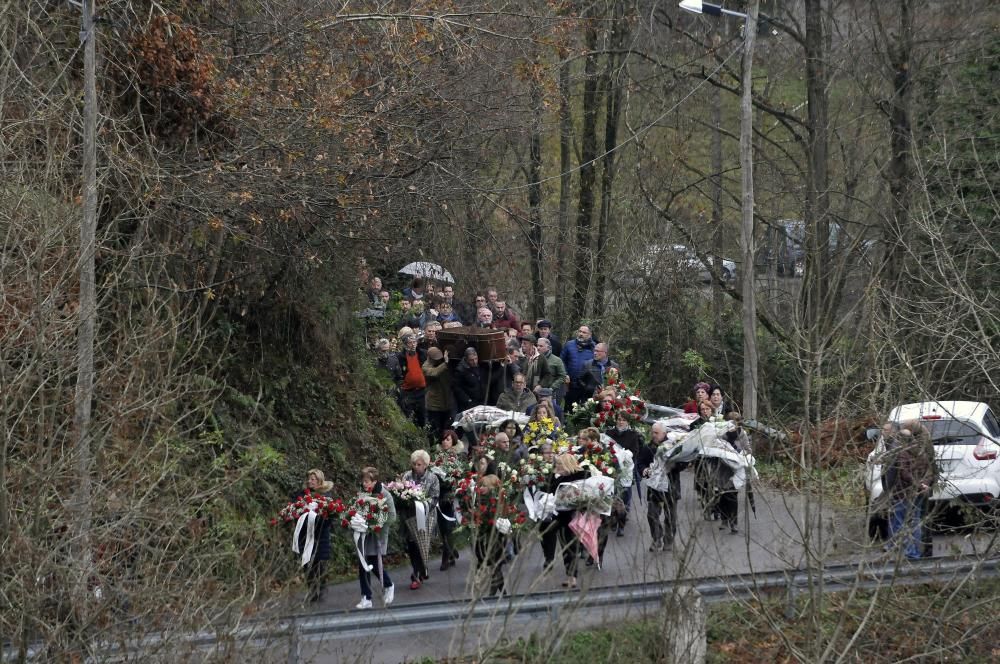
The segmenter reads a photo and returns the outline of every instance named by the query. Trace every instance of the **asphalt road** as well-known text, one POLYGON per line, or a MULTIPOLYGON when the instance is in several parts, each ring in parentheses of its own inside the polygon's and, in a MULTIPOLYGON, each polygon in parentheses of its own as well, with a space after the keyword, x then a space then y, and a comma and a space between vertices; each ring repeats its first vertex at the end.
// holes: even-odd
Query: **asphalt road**
MULTIPOLYGON (((683 473, 683 495, 679 505, 679 532, 672 552, 649 552, 650 538, 645 518, 645 504, 635 500, 624 538, 611 536, 601 568, 580 566, 580 594, 592 588, 646 581, 684 579, 799 568, 807 565, 807 557, 830 564, 877 555, 864 540, 863 514, 851 514, 829 508, 823 508, 801 496, 757 489, 755 515, 748 515, 742 492, 738 535, 719 529, 719 522, 705 521, 694 497, 691 473, 683 473)), ((485 658, 491 649, 507 640, 538 632, 550 640, 567 629, 608 623, 648 615, 647 610, 616 607, 603 611, 563 611, 546 619, 519 620, 516 610, 498 614, 488 625, 448 624, 438 629, 413 632, 405 628, 387 629, 376 637, 362 639, 348 635, 303 641, 296 655, 290 659, 288 643, 276 643, 261 656, 265 661, 336 662, 398 662, 463 655, 485 658)), ((396 588, 395 607, 442 600, 483 601, 478 597, 474 560, 471 551, 465 550, 456 566, 445 572, 438 571, 439 559, 431 567, 431 578, 418 591, 409 590, 409 568, 390 570, 396 588)), ((514 597, 527 592, 560 590, 564 575, 558 557, 555 569, 544 574, 539 543, 527 538, 521 553, 505 569, 508 589, 514 597)), ((357 581, 328 586, 324 602, 308 606, 309 611, 358 612, 354 607, 361 597, 357 581)), ((959 536, 935 540, 937 554, 974 553, 975 539, 959 536)), ((380 588, 376 587, 373 611, 393 611, 382 607, 380 588)))

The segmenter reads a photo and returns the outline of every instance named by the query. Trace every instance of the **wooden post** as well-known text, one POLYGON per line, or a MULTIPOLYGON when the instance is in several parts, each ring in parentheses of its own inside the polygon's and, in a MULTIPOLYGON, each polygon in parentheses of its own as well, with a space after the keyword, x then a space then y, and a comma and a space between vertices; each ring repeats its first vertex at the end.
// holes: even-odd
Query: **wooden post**
POLYGON ((84 0, 81 7, 81 39, 83 43, 84 83, 82 126, 82 211, 79 253, 79 315, 77 331, 77 376, 75 390, 73 428, 73 447, 75 478, 71 503, 75 529, 72 547, 74 558, 71 564, 74 571, 73 606, 80 625, 86 624, 85 608, 93 554, 90 537, 91 521, 91 469, 93 456, 91 448, 91 424, 94 377, 94 345, 96 322, 95 248, 97 213, 97 185, 96 142, 97 128, 95 0, 84 0))
POLYGON ((707 652, 706 621, 706 613, 700 594, 692 587, 681 586, 665 597, 663 614, 665 623, 663 631, 666 661, 672 664, 701 664, 705 661, 707 652))

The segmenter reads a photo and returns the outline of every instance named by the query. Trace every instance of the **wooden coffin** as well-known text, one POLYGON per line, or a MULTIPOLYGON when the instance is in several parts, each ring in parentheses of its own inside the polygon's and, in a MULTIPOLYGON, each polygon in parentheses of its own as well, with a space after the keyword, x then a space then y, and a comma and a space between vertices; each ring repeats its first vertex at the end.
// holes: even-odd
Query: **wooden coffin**
POLYGON ((473 327, 454 327, 437 331, 437 339, 442 350, 447 350, 452 359, 461 359, 467 347, 472 346, 476 349, 480 362, 491 360, 502 360, 506 358, 506 345, 504 331, 473 327))

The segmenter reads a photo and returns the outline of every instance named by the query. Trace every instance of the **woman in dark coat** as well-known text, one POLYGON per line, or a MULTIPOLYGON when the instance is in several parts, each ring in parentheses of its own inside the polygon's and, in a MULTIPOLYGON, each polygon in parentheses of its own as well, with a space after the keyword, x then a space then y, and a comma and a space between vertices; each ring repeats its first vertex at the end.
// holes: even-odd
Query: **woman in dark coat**
MULTIPOLYGON (((445 571, 450 567, 454 566, 459 556, 458 550, 454 545, 452 534, 457 526, 455 508, 455 496, 452 478, 439 476, 439 501, 437 513, 437 522, 442 544, 442 557, 440 570, 445 571)), ((465 448, 454 430, 449 429, 444 432, 438 449, 438 453, 453 455, 462 460, 466 459, 465 448)))
MULTIPOLYGON (((327 562, 330 558, 331 548, 330 536, 331 532, 331 524, 329 519, 319 517, 317 521, 318 534, 315 538, 315 551, 310 562, 305 566, 308 589, 307 602, 318 602, 323 598, 324 590, 324 579, 327 562)), ((304 496, 307 489, 313 495, 327 495, 333 488, 333 483, 325 480, 325 474, 320 469, 310 469, 307 473, 307 477, 303 489, 290 497, 293 502, 304 496)))
MULTIPOLYGON (((538 527, 541 533, 541 543, 544 559, 544 565, 547 569, 553 565, 559 537, 559 524, 554 516, 547 516, 539 522, 538 527)), ((541 456, 543 463, 553 464, 555 458, 552 441, 547 440, 540 445, 538 452, 541 456)), ((554 478, 550 473, 546 478, 547 485, 551 486, 554 478)))
MULTIPOLYGON (((493 518, 484 520, 475 531, 473 542, 473 548, 477 563, 477 570, 484 579, 488 579, 488 595, 502 595, 504 586, 503 566, 506 562, 505 553, 507 536, 489 524, 493 518)), ((500 492, 501 482, 497 475, 487 474, 479 478, 476 492, 478 501, 496 501, 492 514, 503 514, 505 503, 500 492)))
MULTIPOLYGON (((556 520, 558 524, 559 539, 563 554, 564 567, 567 578, 562 584, 564 588, 577 588, 577 565, 579 554, 579 541, 570 526, 571 521, 576 514, 576 510, 557 511, 556 520)), ((575 456, 565 453, 555 457, 554 465, 555 473, 549 491, 555 495, 558 486, 564 483, 583 480, 589 477, 589 473, 581 468, 575 456)))
POLYGON ((714 409, 714 414, 723 417, 728 416, 733 410, 732 405, 724 400, 722 389, 719 385, 712 385, 709 394, 709 399, 714 409))
MULTIPOLYGON (((708 459, 698 458, 691 463, 694 473, 694 488, 706 520, 715 520, 719 518, 719 514, 712 489, 714 478, 715 468, 713 464, 708 463, 708 459)), ((707 424, 711 427, 710 420, 715 414, 714 408, 709 400, 699 402, 697 411, 700 417, 691 423, 690 430, 695 430, 707 424)))

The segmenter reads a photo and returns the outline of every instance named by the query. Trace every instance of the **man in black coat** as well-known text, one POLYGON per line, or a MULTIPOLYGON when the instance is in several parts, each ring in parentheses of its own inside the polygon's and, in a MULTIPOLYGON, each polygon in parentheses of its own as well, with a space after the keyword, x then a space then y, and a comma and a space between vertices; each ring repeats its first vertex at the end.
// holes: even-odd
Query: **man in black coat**
POLYGON ((669 476, 669 486, 663 486, 664 476, 655 476, 650 472, 654 463, 656 450, 666 439, 667 432, 666 427, 662 422, 654 422, 651 427, 649 444, 642 447, 635 459, 635 469, 640 478, 648 478, 646 489, 647 520, 653 541, 649 551, 661 551, 671 549, 677 526, 675 484, 679 493, 679 470, 671 469, 669 476))
POLYGON ((548 319, 543 319, 537 322, 536 331, 536 335, 538 339, 545 338, 549 339, 551 346, 551 353, 557 357, 561 356, 562 347, 562 343, 552 331, 552 324, 548 319))
POLYGON ((478 355, 475 348, 470 346, 465 351, 463 358, 456 369, 452 383, 452 387, 455 398, 457 410, 461 412, 484 403, 485 389, 482 372, 478 362, 478 355))

